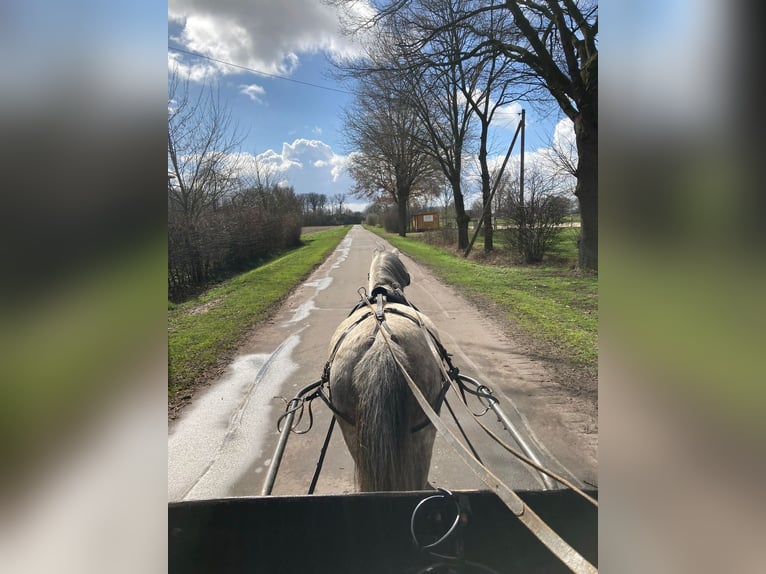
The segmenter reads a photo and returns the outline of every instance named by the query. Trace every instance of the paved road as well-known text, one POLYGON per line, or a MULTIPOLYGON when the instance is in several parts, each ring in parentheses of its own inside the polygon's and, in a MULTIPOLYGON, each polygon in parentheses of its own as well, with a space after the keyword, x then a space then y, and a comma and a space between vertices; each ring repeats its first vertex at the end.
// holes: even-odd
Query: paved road
MULTIPOLYGON (((373 249, 383 241, 356 225, 324 264, 290 296, 276 317, 248 340, 223 377, 190 404, 170 427, 168 442, 168 498, 174 500, 259 495, 278 437, 275 424, 286 403, 279 397, 291 398, 301 387, 318 379, 328 355, 329 337, 358 300, 357 289, 365 285, 373 249)), ((596 483, 595 437, 582 430, 589 424, 561 392, 537 359, 523 355, 492 320, 409 258, 401 256, 413 279, 406 291, 409 300, 433 320, 456 366, 464 373, 489 385, 501 399, 503 409, 546 465, 582 485, 581 480, 596 483)), ((273 494, 305 494, 310 482, 330 418, 329 409, 316 400, 314 429, 304 435, 291 435, 273 494)), ((462 421, 485 463, 514 489, 542 489, 541 477, 513 459, 467 421, 462 421)), ((316 491, 320 493, 353 493, 353 463, 336 428, 316 491)), ((458 489, 484 487, 437 435, 429 480, 432 485, 458 489)), ((485 423, 505 434, 491 413, 484 417, 485 423)), ((445 409, 441 417, 456 429, 445 409)))

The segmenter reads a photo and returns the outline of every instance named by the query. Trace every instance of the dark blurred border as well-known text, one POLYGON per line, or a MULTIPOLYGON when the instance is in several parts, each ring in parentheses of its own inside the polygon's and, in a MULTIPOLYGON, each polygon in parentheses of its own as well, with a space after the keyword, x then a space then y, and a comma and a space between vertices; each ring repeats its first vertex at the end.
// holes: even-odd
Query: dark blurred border
POLYGON ((762 493, 766 392, 762 364, 766 318, 762 171, 764 143, 758 72, 764 68, 755 38, 759 37, 756 3, 709 1, 699 2, 602 2, 600 208, 601 236, 600 295, 600 568, 610 572, 754 572, 766 569, 760 548, 766 529, 766 500, 762 493))
POLYGON ((0 257, 3 263, 0 285, 0 455, 3 461, 0 477, 0 572, 143 572, 165 570, 166 510, 166 169, 163 160, 166 139, 167 5, 144 2, 12 2, 0 8, 0 215, 0 257))

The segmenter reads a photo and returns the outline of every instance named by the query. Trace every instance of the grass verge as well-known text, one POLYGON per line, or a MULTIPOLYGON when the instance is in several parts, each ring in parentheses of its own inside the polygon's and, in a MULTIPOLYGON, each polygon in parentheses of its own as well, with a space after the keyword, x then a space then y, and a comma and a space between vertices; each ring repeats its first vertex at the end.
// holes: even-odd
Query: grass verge
POLYGON ((178 305, 168 305, 168 396, 171 404, 183 399, 188 390, 205 379, 215 370, 224 366, 253 324, 269 317, 279 302, 333 251, 349 230, 349 225, 302 236, 303 246, 264 265, 226 281, 196 298, 178 305))
POLYGON ((593 374, 597 373, 598 351, 598 280, 596 276, 582 275, 565 268, 553 266, 521 266, 511 267, 482 264, 459 256, 443 248, 426 244, 417 240, 386 233, 377 228, 369 228, 405 253, 428 267, 445 282, 459 288, 470 297, 488 303, 520 327, 527 335, 555 346, 564 357, 587 368, 593 374))

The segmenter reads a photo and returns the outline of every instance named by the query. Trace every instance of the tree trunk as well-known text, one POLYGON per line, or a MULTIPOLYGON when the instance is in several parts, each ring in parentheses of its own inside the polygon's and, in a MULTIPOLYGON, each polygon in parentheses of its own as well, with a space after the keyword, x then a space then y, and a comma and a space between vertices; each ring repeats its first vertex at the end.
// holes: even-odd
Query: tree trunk
POLYGON ((487 162, 487 139, 488 125, 483 125, 482 128, 479 155, 479 159, 481 170, 482 196, 484 205, 483 218, 484 251, 490 253, 493 249, 492 205, 490 200, 491 186, 489 168, 487 162))
POLYGON ((487 202, 484 211, 483 223, 484 247, 484 252, 490 252, 494 250, 493 241, 493 232, 492 209, 491 202, 489 202, 489 192, 484 197, 484 201, 487 202))
POLYGON ((458 249, 463 250, 467 248, 469 243, 468 224, 469 218, 465 211, 464 199, 462 193, 459 180, 450 182, 452 186, 456 217, 456 221, 458 232, 458 249))
POLYGON ((575 194, 579 202, 581 221, 581 231, 579 241, 578 266, 583 269, 598 270, 598 133, 596 124, 587 124, 580 115, 574 123, 578 155, 577 182, 575 194))
POLYGON ((402 237, 406 237, 406 233, 408 226, 407 212, 409 191, 399 191, 397 204, 398 212, 399 228, 398 235, 402 237))

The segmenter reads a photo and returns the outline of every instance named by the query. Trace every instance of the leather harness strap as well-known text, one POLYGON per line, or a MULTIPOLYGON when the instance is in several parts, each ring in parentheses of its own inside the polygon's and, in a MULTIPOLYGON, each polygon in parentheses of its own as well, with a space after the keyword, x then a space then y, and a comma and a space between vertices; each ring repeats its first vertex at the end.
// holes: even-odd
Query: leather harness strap
MULTIPOLYGON (((338 339, 324 367, 321 383, 315 394, 321 398, 334 414, 350 425, 355 425, 353 418, 337 409, 333 404, 330 396, 321 389, 325 384, 329 384, 330 373, 331 367, 338 350, 346 336, 357 326, 371 316, 375 316, 376 320, 374 336, 381 327, 385 329, 392 342, 398 342, 385 320, 385 314, 390 313, 407 318, 420 327, 420 322, 414 317, 395 308, 386 307, 385 303, 395 303, 407 306, 419 312, 415 306, 408 302, 400 290, 389 291, 383 287, 376 287, 369 297, 364 297, 349 313, 348 318, 359 310, 364 308, 368 310, 344 330, 338 339)), ((440 357, 449 366, 448 375, 457 382, 458 369, 453 366, 449 354, 432 332, 428 330, 431 340, 437 349, 440 357)), ((450 379, 443 379, 443 384, 432 408, 438 411, 450 387, 450 379)), ((411 433, 424 429, 433 423, 426 417, 422 422, 412 427, 411 433)))

